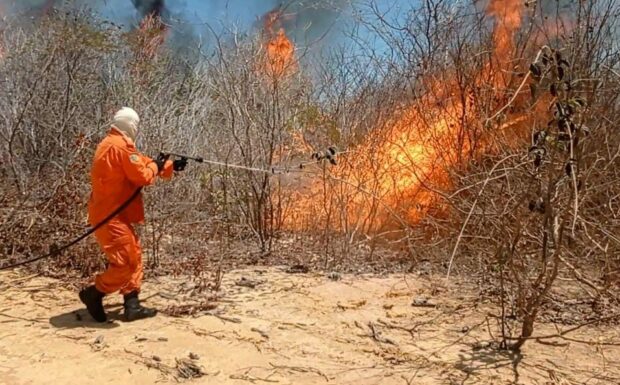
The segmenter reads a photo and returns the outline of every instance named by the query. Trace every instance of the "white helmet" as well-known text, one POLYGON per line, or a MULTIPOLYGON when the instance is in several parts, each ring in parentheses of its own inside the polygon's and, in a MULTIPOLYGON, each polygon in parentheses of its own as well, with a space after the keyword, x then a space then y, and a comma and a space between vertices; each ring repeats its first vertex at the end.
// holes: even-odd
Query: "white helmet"
POLYGON ((135 141, 138 131, 138 127, 140 120, 139 116, 136 111, 131 108, 127 107, 122 107, 114 116, 112 122, 112 126, 116 128, 125 134, 134 141, 135 141))

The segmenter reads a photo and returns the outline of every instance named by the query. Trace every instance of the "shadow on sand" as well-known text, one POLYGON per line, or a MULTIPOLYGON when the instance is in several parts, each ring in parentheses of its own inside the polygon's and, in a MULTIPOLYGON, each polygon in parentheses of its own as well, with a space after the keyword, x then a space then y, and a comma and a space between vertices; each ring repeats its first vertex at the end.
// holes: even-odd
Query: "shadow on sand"
POLYGON ((461 384, 467 383, 471 376, 474 376, 480 372, 488 371, 490 369, 499 369, 503 367, 511 367, 513 375, 513 380, 511 383, 515 384, 519 383, 520 377, 518 368, 523 358, 522 353, 509 350, 501 350, 494 346, 489 346, 484 348, 475 350, 470 354, 464 355, 460 355, 459 360, 456 364, 455 367, 467 374, 461 384))
POLYGON ((123 320, 120 310, 116 306, 115 309, 106 311, 108 317, 108 321, 104 323, 101 323, 94 321, 85 308, 75 310, 51 317, 48 322, 53 326, 60 329, 88 328, 111 329, 120 326, 118 322, 123 320))
MULTIPOLYGON (((125 322, 125 320, 122 314, 123 305, 116 303, 105 306, 108 321, 104 323, 99 323, 93 320, 85 308, 78 309, 54 316, 49 319, 49 323, 53 326, 59 329, 89 328, 110 329, 120 326, 120 324, 116 321, 125 322)), ((158 296, 157 292, 141 300, 145 302, 154 297, 158 296)))

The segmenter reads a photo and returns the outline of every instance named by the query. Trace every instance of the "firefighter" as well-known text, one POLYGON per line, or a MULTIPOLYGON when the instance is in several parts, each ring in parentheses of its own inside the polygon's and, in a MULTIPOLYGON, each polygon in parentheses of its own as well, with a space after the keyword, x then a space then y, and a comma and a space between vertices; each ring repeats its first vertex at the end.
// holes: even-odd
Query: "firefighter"
MULTIPOLYGON (((109 132, 97 147, 91 170, 91 195, 88 206, 89 221, 92 226, 97 225, 124 203, 141 187, 150 185, 159 177, 166 179, 172 178, 173 171, 182 171, 188 161, 184 159, 172 161, 160 156, 154 160, 138 152, 135 145, 140 120, 138 114, 131 108, 124 107, 115 114, 109 132)), ((117 215, 95 231, 96 240, 108 259, 108 266, 106 271, 96 276, 94 284, 80 291, 79 298, 85 304, 90 315, 98 322, 105 322, 107 317, 103 307, 103 296, 119 291, 124 297, 124 316, 127 321, 131 321, 156 316, 157 310, 144 307, 140 304, 139 295, 143 274, 141 246, 133 225, 144 223, 144 208, 140 193, 117 215)))

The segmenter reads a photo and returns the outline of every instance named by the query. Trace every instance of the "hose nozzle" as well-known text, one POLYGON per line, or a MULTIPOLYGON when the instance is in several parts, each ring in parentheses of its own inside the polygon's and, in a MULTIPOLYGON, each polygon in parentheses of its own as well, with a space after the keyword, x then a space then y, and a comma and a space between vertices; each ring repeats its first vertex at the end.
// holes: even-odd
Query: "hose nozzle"
POLYGON ((204 158, 202 157, 195 157, 187 155, 174 153, 172 152, 162 152, 160 153, 169 156, 194 161, 198 163, 204 163, 204 158))

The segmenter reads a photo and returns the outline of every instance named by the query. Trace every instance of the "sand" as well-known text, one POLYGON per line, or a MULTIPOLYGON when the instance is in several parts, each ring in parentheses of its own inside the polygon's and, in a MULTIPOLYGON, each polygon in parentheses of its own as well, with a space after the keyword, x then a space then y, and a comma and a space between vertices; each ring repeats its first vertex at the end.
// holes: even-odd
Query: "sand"
MULTIPOLYGON (((278 268, 259 268, 234 271, 225 275, 217 308, 192 316, 176 317, 160 314, 156 318, 129 323, 122 322, 120 295, 106 297, 106 307, 113 321, 105 324, 94 324, 79 302, 75 290, 67 287, 63 281, 9 272, 0 274, 0 385, 49 384, 169 384, 181 382, 196 384, 428 384, 619 384, 620 375, 620 334, 617 328, 588 326, 571 333, 568 339, 555 338, 528 342, 520 355, 497 350, 490 342, 497 333, 496 321, 486 315, 497 311, 476 297, 474 288, 457 279, 447 283, 440 277, 391 275, 382 277, 345 275, 331 277, 321 274, 289 274, 278 268), (242 277, 260 283, 254 288, 235 285, 242 277), (413 300, 427 306, 411 306, 413 300), (186 378, 199 371, 197 378, 186 378)), ((146 305, 164 309, 181 304, 205 302, 208 294, 195 293, 195 286, 186 278, 163 278, 146 280, 143 290, 146 305)), ((557 333, 554 325, 539 324, 536 335, 557 333)))

